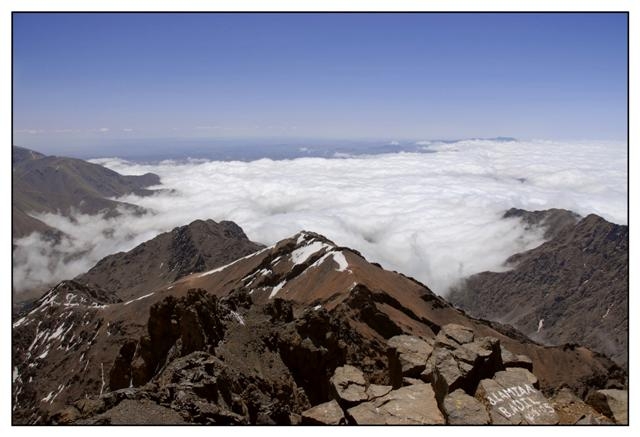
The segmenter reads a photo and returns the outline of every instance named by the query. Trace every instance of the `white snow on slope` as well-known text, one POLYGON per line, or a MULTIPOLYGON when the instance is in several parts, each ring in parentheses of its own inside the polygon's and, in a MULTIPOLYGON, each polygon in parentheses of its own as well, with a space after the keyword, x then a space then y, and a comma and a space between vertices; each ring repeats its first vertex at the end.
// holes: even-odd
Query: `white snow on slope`
POLYGON ((269 299, 272 299, 282 288, 285 285, 286 281, 282 281, 274 287, 273 288, 269 296, 269 299))
POLYGON ((303 263, 310 257, 318 252, 324 248, 330 248, 330 246, 322 242, 318 241, 315 241, 310 244, 301 247, 295 250, 291 254, 291 260, 294 265, 298 265, 303 263))
POLYGON ((128 301, 123 304, 124 305, 126 306, 135 301, 139 301, 151 296, 155 293, 153 292, 150 293, 128 301))

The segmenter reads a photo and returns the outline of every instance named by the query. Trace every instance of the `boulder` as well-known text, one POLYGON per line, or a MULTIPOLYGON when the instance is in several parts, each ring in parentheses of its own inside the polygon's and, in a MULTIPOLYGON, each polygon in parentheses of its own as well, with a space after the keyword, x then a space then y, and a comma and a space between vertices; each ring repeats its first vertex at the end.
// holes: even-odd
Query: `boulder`
POLYGON ((501 346, 501 357, 503 365, 507 368, 512 367, 519 367, 524 368, 530 371, 533 371, 533 362, 528 356, 524 355, 518 355, 514 354, 507 349, 501 346))
POLYGON ((426 362, 433 350, 433 346, 424 340, 414 336, 404 335, 399 335, 391 338, 387 341, 387 353, 389 364, 390 379, 394 388, 399 388, 402 384, 402 377, 418 377, 425 368, 426 362))
POLYGON ((561 388, 550 400, 559 417, 560 424, 596 424, 613 423, 608 419, 579 398, 568 388, 561 388))
POLYGON ((378 399, 352 407, 347 412, 350 423, 370 425, 379 424, 399 425, 404 424, 444 424, 445 420, 437 405, 434 392, 430 384, 420 384, 399 388, 378 399))
POLYGON ((521 423, 534 424, 559 424, 559 417, 550 403, 534 385, 537 381, 536 377, 525 369, 511 368, 506 371, 497 372, 492 380, 485 379, 480 382, 474 396, 488 408, 493 423, 502 423, 517 424, 521 423))
POLYGON ((443 347, 451 349, 455 349, 461 345, 472 342, 474 338, 474 334, 471 329, 461 325, 455 324, 448 324, 443 326, 436 337, 434 346, 439 347, 443 347))
POLYGON ((587 398, 587 403, 606 416, 612 419, 619 424, 628 424, 628 390, 610 389, 593 391, 587 398))
POLYGON ((348 365, 337 368, 330 380, 331 390, 334 397, 343 408, 347 408, 364 401, 368 401, 368 396, 366 392, 366 382, 363 373, 356 367, 348 365))
POLYGON ((453 354, 450 350, 443 348, 439 348, 433 351, 432 359, 433 370, 431 378, 434 390, 439 403, 441 403, 445 396, 449 393, 463 386, 467 375, 471 368, 468 364, 460 366, 453 354))
POLYGON ((341 425, 346 423, 343 411, 335 400, 315 406, 308 410, 307 410, 302 413, 302 424, 319 425, 341 425))
POLYGON ((490 418, 483 404, 476 399, 470 396, 460 389, 459 389, 447 395, 444 399, 442 409, 448 424, 459 425, 482 425, 490 423, 490 418))

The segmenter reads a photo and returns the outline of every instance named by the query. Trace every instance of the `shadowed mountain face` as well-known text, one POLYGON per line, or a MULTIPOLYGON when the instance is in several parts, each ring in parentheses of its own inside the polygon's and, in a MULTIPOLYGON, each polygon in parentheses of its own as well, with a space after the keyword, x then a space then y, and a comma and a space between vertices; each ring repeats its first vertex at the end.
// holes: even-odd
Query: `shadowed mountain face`
MULTIPOLYGON (((372 264, 352 249, 339 247, 319 234, 304 232, 219 266, 223 245, 237 239, 249 249, 249 244, 235 225, 196 222, 162 235, 127 253, 106 258, 79 281, 66 281, 53 288, 13 324, 13 423, 298 423, 302 420, 327 420, 327 414, 337 416, 336 423, 376 423, 369 412, 397 406, 384 423, 443 423, 459 416, 447 406, 476 402, 495 403, 490 387, 520 387, 509 392, 517 396, 549 396, 564 386, 582 398, 597 389, 624 387, 626 374, 606 357, 579 346, 549 347, 533 342, 511 328, 471 318, 415 280, 372 264), (427 417, 407 404, 418 398, 426 400, 427 417), (138 271, 140 287, 115 280, 138 271), (191 248, 211 256, 200 263, 191 248), (153 269, 161 269, 162 281, 155 282, 153 269), (180 276, 206 265, 206 271, 180 276), (151 260, 153 251, 160 251, 160 260, 151 260), (216 238, 219 243, 208 243, 205 238, 216 238), (527 368, 510 371, 510 366, 527 368)), ((496 410, 483 413, 493 424, 508 419, 516 423, 541 423, 532 412, 525 418, 496 410)), ((557 424, 558 415, 549 413, 545 420, 557 424)))
POLYGON ((28 214, 34 212, 38 213, 49 212, 69 215, 73 209, 85 214, 94 214, 105 211, 111 214, 117 214, 117 207, 129 208, 141 212, 141 207, 108 199, 129 194, 148 195, 153 193, 145 188, 160 183, 159 176, 150 173, 139 176, 124 176, 102 166, 77 159, 51 156, 46 156, 30 150, 13 146, 12 151, 13 179, 12 204, 13 224, 12 228, 13 238, 19 238, 35 231, 55 233, 55 230, 28 214))
POLYGON ((530 225, 548 226, 547 233, 551 239, 537 248, 510 257, 506 262, 514 266, 513 270, 499 273, 485 272, 470 277, 462 288, 451 293, 448 300, 474 316, 499 321, 513 326, 532 338, 547 344, 579 343, 609 356, 626 369, 628 363, 628 227, 610 223, 594 214, 577 221, 570 212, 557 210, 526 212, 511 209, 509 216, 519 216, 530 225))
POLYGON ((221 266, 265 247, 250 241, 239 226, 232 222, 224 221, 217 223, 211 220, 197 220, 190 224, 159 235, 126 253, 121 252, 105 257, 86 273, 74 278, 77 282, 102 288, 123 299, 133 298, 146 291, 165 286, 191 273, 200 272, 221 266))

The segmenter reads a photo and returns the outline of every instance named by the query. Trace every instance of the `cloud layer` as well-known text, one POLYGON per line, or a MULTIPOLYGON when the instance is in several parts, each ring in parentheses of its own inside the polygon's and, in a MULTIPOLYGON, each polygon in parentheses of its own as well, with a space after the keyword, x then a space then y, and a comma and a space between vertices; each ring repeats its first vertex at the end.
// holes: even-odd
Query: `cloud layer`
POLYGON ((270 244, 304 229, 324 234, 338 244, 359 250, 370 260, 419 279, 441 294, 462 277, 485 270, 499 270, 507 256, 542 243, 541 232, 524 230, 518 221, 499 219, 507 208, 516 207, 532 210, 556 207, 569 209, 584 215, 594 212, 615 223, 627 223, 627 144, 602 142, 564 143, 541 141, 529 142, 472 140, 448 144, 430 144, 424 147, 435 153, 402 153, 354 157, 343 159, 306 158, 276 161, 265 159, 249 162, 191 161, 181 163, 165 161, 155 165, 143 165, 115 159, 94 160, 123 174, 158 173, 165 188, 172 188, 176 192, 143 198, 127 196, 119 200, 138 204, 156 212, 142 217, 125 216, 109 219, 77 215, 75 224, 66 218, 49 214, 37 217, 72 236, 54 249, 35 234, 19 241, 14 260, 14 285, 18 290, 45 281, 69 278, 85 271, 107 254, 130 249, 159 233, 198 219, 231 220, 239 224, 253 241, 270 244), (83 251, 81 257, 64 262, 59 255, 83 251))

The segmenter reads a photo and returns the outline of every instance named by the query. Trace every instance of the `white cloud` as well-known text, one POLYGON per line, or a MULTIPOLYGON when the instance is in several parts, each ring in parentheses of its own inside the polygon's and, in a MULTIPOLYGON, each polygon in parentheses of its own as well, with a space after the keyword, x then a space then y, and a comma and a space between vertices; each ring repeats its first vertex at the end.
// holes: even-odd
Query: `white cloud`
POLYGON ((389 144, 389 145, 393 146, 397 146, 401 144, 399 142, 394 140, 393 142, 392 140, 389 144))
POLYGON ((98 132, 103 133, 109 132, 110 130, 110 129, 106 127, 102 127, 98 129, 98 132))
POLYGON ((20 287, 32 278, 71 277, 84 271, 106 254, 130 249, 142 241, 198 218, 236 221, 253 241, 271 244, 304 229, 322 233, 339 244, 359 250, 370 260, 419 279, 441 294, 462 277, 481 271, 500 269, 504 260, 513 253, 535 246, 542 241, 539 232, 525 232, 517 221, 499 219, 506 209, 516 207, 532 210, 556 207, 571 209, 583 215, 595 213, 617 223, 626 223, 627 205, 626 145, 617 143, 582 143, 465 141, 452 144, 439 144, 432 147, 437 153, 421 154, 405 153, 335 159, 312 158, 278 161, 266 159, 250 162, 191 161, 186 163, 165 161, 157 165, 139 165, 116 159, 94 160, 123 174, 158 173, 164 186, 177 192, 143 198, 128 196, 122 199, 156 211, 155 215, 98 220, 94 217, 77 216, 78 225, 62 217, 51 215, 38 216, 45 222, 61 229, 73 237, 60 251, 87 250, 81 260, 47 267, 47 249, 33 237, 18 242, 23 248, 14 270, 16 286, 20 287))

